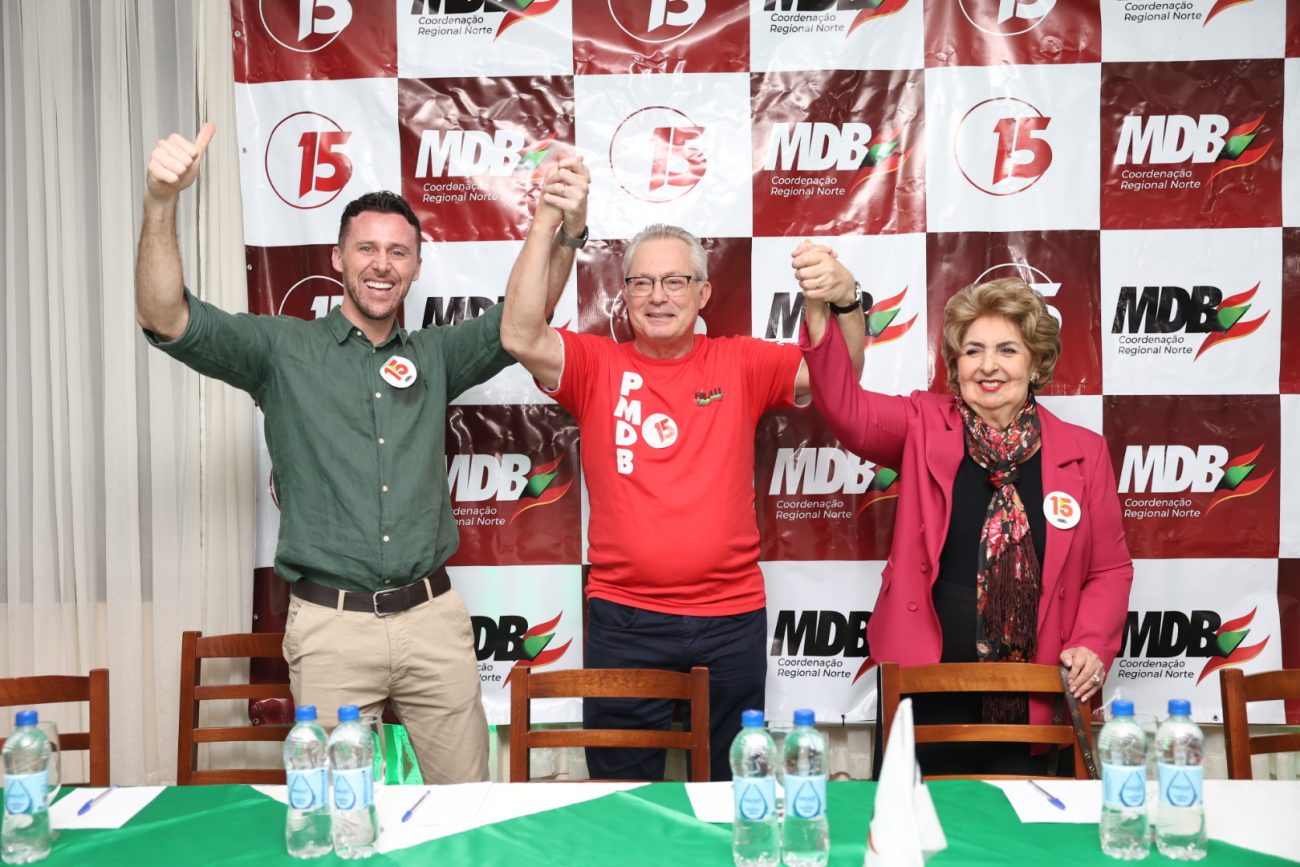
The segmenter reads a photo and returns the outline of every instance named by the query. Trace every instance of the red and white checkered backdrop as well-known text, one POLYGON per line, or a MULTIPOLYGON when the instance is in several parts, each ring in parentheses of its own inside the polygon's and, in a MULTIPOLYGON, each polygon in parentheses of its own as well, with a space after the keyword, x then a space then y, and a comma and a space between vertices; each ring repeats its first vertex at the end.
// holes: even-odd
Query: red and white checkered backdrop
MULTIPOLYGON (((542 173, 562 154, 581 153, 591 169, 590 236, 555 320, 573 330, 629 337, 617 296, 625 240, 648 222, 680 223, 706 240, 716 294, 704 316, 707 332, 793 341, 803 311, 787 255, 803 237, 827 240, 861 281, 871 324, 864 385, 887 392, 945 388, 936 349, 944 301, 962 285, 996 276, 1020 275, 1046 295, 1061 323, 1064 353, 1044 402, 1058 415, 1103 433, 1109 443, 1136 571, 1123 649, 1105 687, 1156 714, 1172 696, 1191 698, 1198 720, 1219 720, 1219 668, 1300 667, 1300 145, 1286 147, 1300 135, 1300 0, 231 0, 250 305, 257 312, 319 317, 342 298, 329 258, 343 205, 370 189, 400 190, 422 219, 424 268, 403 309, 408 329, 456 323, 500 303, 542 173)), ((458 399, 449 419, 448 470, 462 542, 450 573, 473 614, 486 704, 492 722, 508 722, 507 681, 513 666, 580 667, 585 502, 575 424, 515 366, 458 399)), ((776 720, 808 705, 823 719, 872 719, 876 692, 865 632, 894 528, 897 473, 844 452, 814 410, 772 412, 759 424, 755 481, 771 635, 767 711, 776 720)), ((285 587, 271 574, 277 515, 267 490, 260 498, 256 619, 267 630, 282 623, 285 587)), ((1261 720, 1300 722, 1300 706, 1274 705, 1261 720)), ((553 706, 553 721, 577 719, 576 704, 553 706)))

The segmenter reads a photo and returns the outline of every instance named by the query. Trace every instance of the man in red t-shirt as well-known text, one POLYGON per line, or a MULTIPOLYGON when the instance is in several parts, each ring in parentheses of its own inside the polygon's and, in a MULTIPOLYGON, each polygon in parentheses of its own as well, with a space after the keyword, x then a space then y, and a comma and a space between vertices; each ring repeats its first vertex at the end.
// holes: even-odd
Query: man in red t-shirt
MULTIPOLYGON (((544 315, 551 238, 587 181, 586 166, 571 158, 547 175, 533 226, 509 280, 501 333, 503 346, 531 372, 543 390, 574 415, 579 424, 585 480, 590 500, 587 667, 710 668, 711 779, 729 780, 728 749, 744 708, 763 707, 767 652, 766 606, 754 507, 753 466, 756 423, 766 410, 792 403, 810 392, 799 349, 747 337, 715 338, 695 333, 699 314, 712 296, 704 248, 692 234, 674 226, 652 225, 632 239, 625 254, 623 295, 634 341, 550 329, 544 315)), ((804 241, 791 257, 796 277, 808 297, 841 297, 855 282, 828 248, 804 241)), ((672 715, 671 701, 603 700, 585 702, 584 721, 589 728, 668 728, 672 715)), ((594 778, 660 779, 664 772, 663 750, 587 750, 588 767, 594 778)), ((865 324, 859 304, 839 308, 860 371, 865 324)))

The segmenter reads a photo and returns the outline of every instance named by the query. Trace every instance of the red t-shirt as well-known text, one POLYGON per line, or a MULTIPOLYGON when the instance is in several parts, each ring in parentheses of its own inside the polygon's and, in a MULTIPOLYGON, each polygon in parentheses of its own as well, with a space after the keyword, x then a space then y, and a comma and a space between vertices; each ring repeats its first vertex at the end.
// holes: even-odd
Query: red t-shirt
POLYGON ((758 566, 759 538, 754 509, 754 444, 757 421, 769 408, 792 404, 794 380, 802 358, 797 347, 748 338, 713 338, 697 335, 690 354, 680 359, 660 360, 644 357, 631 343, 619 344, 606 337, 560 331, 566 352, 559 387, 551 396, 576 417, 580 430, 582 463, 591 506, 588 531, 590 569, 588 595, 618 603, 673 614, 717 616, 755 611, 765 606, 763 578, 758 566))

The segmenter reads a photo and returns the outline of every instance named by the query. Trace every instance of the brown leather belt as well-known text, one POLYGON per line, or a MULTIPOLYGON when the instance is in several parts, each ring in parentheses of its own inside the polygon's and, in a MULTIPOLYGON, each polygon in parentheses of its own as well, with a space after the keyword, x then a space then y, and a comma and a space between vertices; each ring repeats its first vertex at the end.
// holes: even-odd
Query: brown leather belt
POLYGON ((292 583, 291 593, 305 601, 329 607, 340 607, 340 596, 342 610, 374 613, 377 617, 383 617, 406 611, 416 606, 439 596, 451 589, 449 578, 445 567, 441 566, 416 581, 400 587, 377 591, 373 593, 346 591, 331 588, 304 578, 292 583))

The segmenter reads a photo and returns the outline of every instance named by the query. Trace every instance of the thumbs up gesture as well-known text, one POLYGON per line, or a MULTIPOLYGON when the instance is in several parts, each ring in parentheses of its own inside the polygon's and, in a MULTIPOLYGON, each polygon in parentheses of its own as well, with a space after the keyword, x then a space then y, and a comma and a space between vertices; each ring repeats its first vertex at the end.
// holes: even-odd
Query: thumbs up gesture
POLYGON ((201 128, 195 140, 191 141, 176 133, 172 134, 165 139, 158 140, 150 156, 147 169, 147 194, 158 203, 168 203, 174 201, 180 192, 192 185, 198 173, 199 163, 204 151, 215 133, 215 125, 207 121, 201 128))

